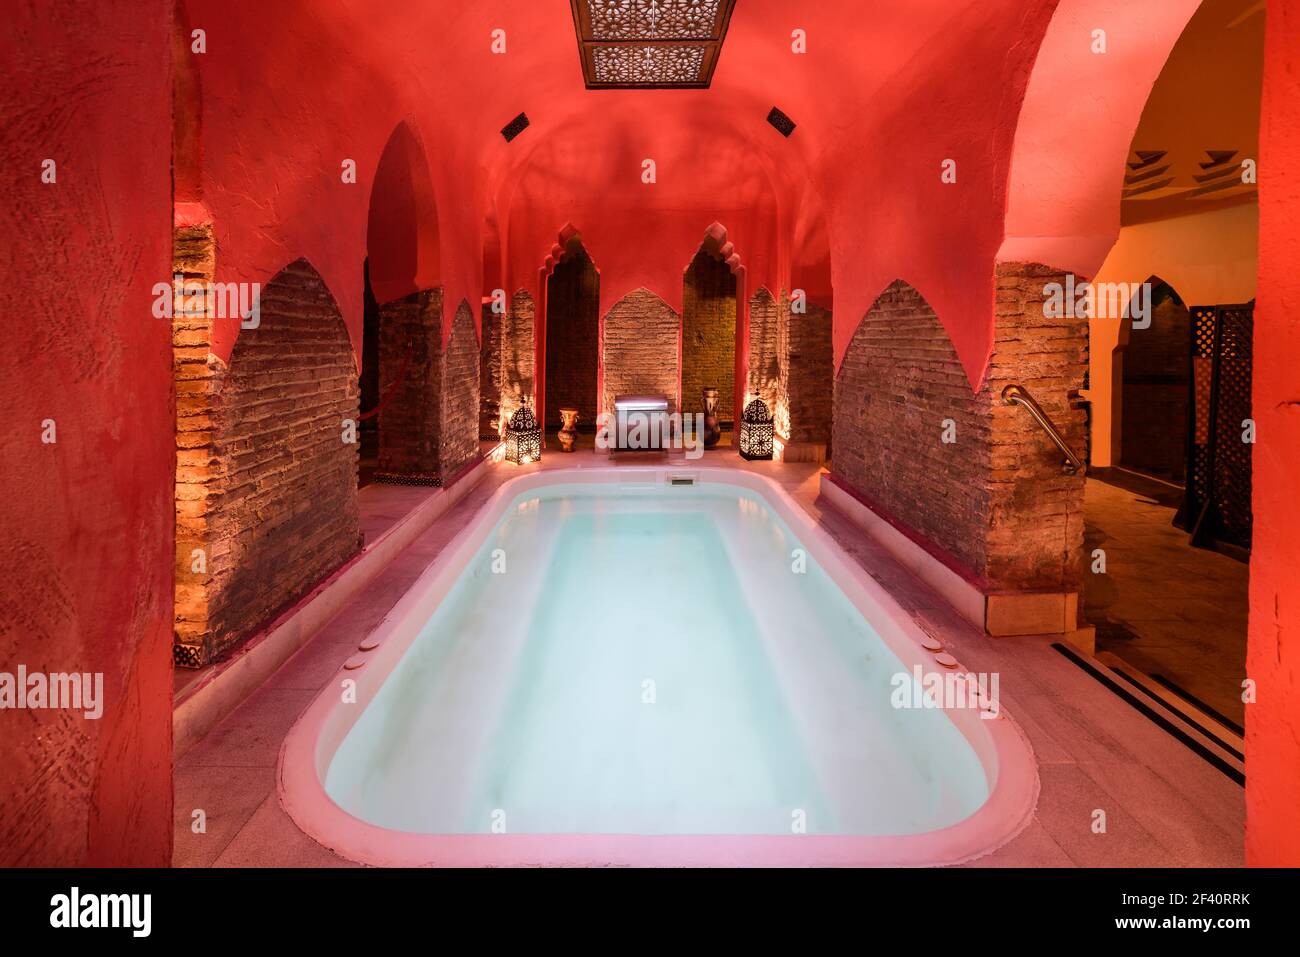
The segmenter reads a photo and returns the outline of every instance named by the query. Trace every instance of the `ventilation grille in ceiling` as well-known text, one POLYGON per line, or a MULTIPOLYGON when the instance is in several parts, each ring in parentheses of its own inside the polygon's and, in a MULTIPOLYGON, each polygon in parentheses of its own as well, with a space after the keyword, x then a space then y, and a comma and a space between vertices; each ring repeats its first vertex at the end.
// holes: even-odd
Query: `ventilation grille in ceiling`
POLYGON ((511 142, 531 124, 526 114, 522 112, 512 120, 500 131, 507 142, 511 142))
POLYGON ((586 86, 591 89, 668 88, 706 88, 710 85, 736 0, 571 0, 586 86))
POLYGON ((774 106, 771 110, 767 117, 767 121, 784 136, 788 138, 794 132, 796 125, 793 120, 778 108, 774 106))

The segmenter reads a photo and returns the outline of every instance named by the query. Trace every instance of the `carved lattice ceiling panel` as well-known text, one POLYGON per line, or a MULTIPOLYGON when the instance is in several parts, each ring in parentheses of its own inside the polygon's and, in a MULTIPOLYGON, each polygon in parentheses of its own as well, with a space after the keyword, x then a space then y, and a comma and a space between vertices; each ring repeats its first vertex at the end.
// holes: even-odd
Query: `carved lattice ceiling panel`
POLYGON ((704 46, 670 45, 662 44, 653 46, 621 46, 597 47, 593 49, 596 82, 603 85, 665 85, 678 86, 696 83, 706 54, 704 46))
POLYGON ((571 0, 586 84, 591 89, 624 88, 703 88, 709 86, 736 0, 571 0))

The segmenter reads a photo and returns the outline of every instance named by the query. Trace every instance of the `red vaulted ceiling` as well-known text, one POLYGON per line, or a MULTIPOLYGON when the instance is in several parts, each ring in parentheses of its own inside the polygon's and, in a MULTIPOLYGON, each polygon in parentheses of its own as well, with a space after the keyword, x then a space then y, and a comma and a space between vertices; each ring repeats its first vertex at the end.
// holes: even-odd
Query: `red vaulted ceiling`
MULTIPOLYGON (((359 343, 362 269, 368 234, 417 235, 419 251, 373 249, 372 272, 389 292, 442 282, 448 314, 499 286, 537 290, 539 271, 564 226, 576 227, 601 273, 602 310, 641 285, 680 308, 682 274, 711 223, 721 222, 744 264, 746 290, 802 287, 822 303, 834 292, 837 356, 873 300, 895 278, 907 279, 935 305, 973 381, 981 376, 991 343, 992 267, 1004 240, 1007 204, 1017 218, 1007 250, 1091 273, 1099 263, 1097 237, 1117 229, 1123 164, 1145 97, 1196 0, 1137 5, 1111 0, 883 0, 738 0, 710 90, 591 91, 584 83, 569 0, 429 1, 379 5, 368 0, 279 0, 274 4, 188 0, 183 11, 191 27, 207 30, 209 52, 197 57, 202 100, 203 200, 218 229, 218 279, 266 280, 287 263, 305 255, 329 283, 359 343), (1087 24, 1106 22, 1121 61, 1108 75, 1087 58, 1087 24), (380 172, 380 156, 402 122, 396 154, 426 158, 428 173, 380 172), (788 140, 765 122, 775 104, 799 125, 788 140), (499 130, 522 111, 532 125, 510 144, 499 130), (1086 136, 1072 132, 1069 110, 1094 111, 1103 104, 1106 118, 1081 118, 1086 136), (939 166, 950 157, 958 162, 958 185, 943 185, 939 166), (344 158, 358 163, 357 184, 339 181, 344 158), (1029 84, 1045 34, 1054 51, 1029 84), (1034 128, 1017 132, 1023 100, 1034 116, 1034 128), (641 181, 646 159, 656 161, 657 184, 641 181), (794 30, 807 34, 807 54, 792 52, 794 30), (506 53, 492 52, 494 30, 505 30, 506 53)), ((217 351, 227 353, 238 330, 223 327, 217 351)))

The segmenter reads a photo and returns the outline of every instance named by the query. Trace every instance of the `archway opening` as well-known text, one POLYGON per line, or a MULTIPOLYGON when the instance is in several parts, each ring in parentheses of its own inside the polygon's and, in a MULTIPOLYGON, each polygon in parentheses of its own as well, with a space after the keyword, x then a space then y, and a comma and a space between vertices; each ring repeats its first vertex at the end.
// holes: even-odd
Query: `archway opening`
POLYGON ((723 256, 717 240, 709 235, 701 246, 684 275, 682 315, 682 373, 681 394, 682 412, 687 415, 704 412, 703 392, 706 388, 717 389, 717 414, 723 431, 732 430, 734 419, 735 372, 737 361, 737 278, 723 256))
POLYGON ((1085 578, 1084 615, 1095 629, 1098 660, 1151 686, 1160 688, 1218 736, 1240 742, 1249 606, 1246 549, 1249 543, 1251 442, 1243 425, 1250 417, 1250 315, 1257 274, 1258 197, 1254 171, 1258 150, 1264 27, 1264 6, 1236 0, 1203 0, 1191 16, 1154 82, 1128 146, 1128 160, 1107 208, 1119 224, 1117 239, 1092 279, 1090 396, 1094 453, 1086 491, 1086 550, 1092 573, 1085 578))
POLYGON ((547 279, 545 330, 545 388, 544 415, 546 432, 558 431, 561 426, 560 408, 573 408, 579 411, 578 428, 580 432, 595 433, 599 407, 598 391, 600 278, 597 269, 578 237, 574 236, 566 242, 563 256, 547 279))
POLYGON ((1143 310, 1151 312, 1135 324, 1132 312, 1123 322, 1118 353, 1121 388, 1118 395, 1119 463, 1127 469, 1181 484, 1185 475, 1187 459, 1188 418, 1192 388, 1191 317, 1188 308, 1172 286, 1155 276, 1143 288, 1142 296, 1151 295, 1143 310))

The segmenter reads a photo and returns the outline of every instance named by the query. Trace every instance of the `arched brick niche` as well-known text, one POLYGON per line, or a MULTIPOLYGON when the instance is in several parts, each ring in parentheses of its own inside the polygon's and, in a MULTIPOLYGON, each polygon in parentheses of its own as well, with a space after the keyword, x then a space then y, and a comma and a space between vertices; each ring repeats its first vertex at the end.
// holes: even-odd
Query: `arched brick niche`
MULTIPOLYGON (((1025 409, 1002 402, 1002 390, 1012 382, 1028 388, 1078 454, 1085 451, 1085 417, 1076 400, 1087 365, 1087 319, 1045 318, 1045 287, 1064 278, 1060 271, 1034 264, 1000 264, 997 270, 994 349, 985 380, 974 394, 948 336, 929 304, 908 283, 896 281, 879 297, 856 331, 834 382, 833 476, 988 594, 1049 593, 1067 598, 1047 618, 1072 617, 1081 581, 1083 550, 1083 475, 1065 475, 1060 454, 1025 409)), ((994 633, 1016 633, 1018 625, 990 602, 988 626, 994 633)))
POLYGON ((322 279, 305 259, 282 269, 262 290, 259 326, 241 331, 210 410, 212 427, 209 462, 192 470, 191 481, 203 487, 201 526, 195 526, 197 543, 185 542, 206 552, 205 570, 196 572, 190 553, 181 555, 178 597, 183 585, 188 602, 177 607, 176 658, 182 666, 201 666, 264 625, 354 555, 361 545, 357 504, 358 448, 344 425, 358 419, 357 371, 349 336, 336 303, 322 279))
POLYGON ((988 416, 971 390, 960 360, 936 314, 918 291, 899 279, 878 298, 855 331, 834 383, 833 474, 887 515, 902 522, 976 574, 986 565, 986 521, 990 508, 988 416), (942 440, 945 421, 955 423, 957 442, 946 445, 942 440))
POLYGON ((783 439, 788 438, 790 431, 789 398, 789 299, 783 292, 778 300, 766 287, 760 287, 750 298, 749 355, 747 398, 760 397, 772 411, 776 433, 783 439))
POLYGON ((505 314, 494 313, 490 305, 483 306, 482 325, 482 344, 480 354, 480 438, 486 440, 501 438, 509 418, 526 397, 532 400, 535 390, 535 361, 536 347, 534 335, 535 303, 532 295, 525 290, 518 290, 512 298, 505 314))
POLYGON ((621 394, 642 394, 663 395, 668 399, 670 411, 678 411, 680 371, 679 359, 680 317, 663 299, 646 289, 640 288, 626 295, 609 310, 602 322, 602 367, 604 375, 603 410, 613 412, 615 397, 621 394))
POLYGON ((703 412, 703 388, 718 388, 718 417, 725 424, 734 420, 734 390, 736 360, 737 280, 731 268, 723 258, 718 244, 710 237, 700 249, 684 275, 682 325, 682 410, 688 413, 703 412))
POLYGON ((441 386, 439 404, 438 442, 439 472, 442 482, 449 483, 463 469, 478 458, 478 425, 480 390, 480 367, 479 344, 472 311, 468 301, 462 300, 456 311, 450 336, 439 358, 441 386))

